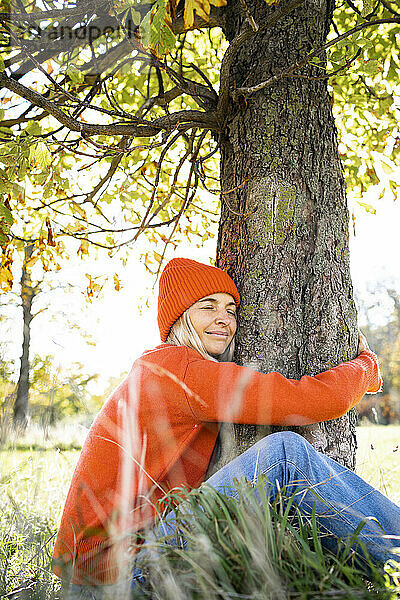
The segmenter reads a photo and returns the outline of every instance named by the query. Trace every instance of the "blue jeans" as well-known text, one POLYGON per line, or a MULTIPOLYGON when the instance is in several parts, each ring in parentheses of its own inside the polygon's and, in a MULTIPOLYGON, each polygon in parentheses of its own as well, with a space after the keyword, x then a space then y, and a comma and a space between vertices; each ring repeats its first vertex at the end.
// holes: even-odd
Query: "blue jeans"
MULTIPOLYGON (((382 565, 391 558, 400 562, 400 555, 394 550, 398 547, 400 552, 400 507, 395 504, 353 472, 316 450, 301 435, 287 431, 272 434, 261 440, 222 468, 203 484, 211 486, 221 493, 232 496, 238 493, 233 481, 244 477, 252 482, 263 472, 269 483, 269 495, 272 501, 280 489, 286 497, 294 496, 294 502, 305 516, 311 516, 314 508, 319 529, 323 534, 320 542, 331 551, 336 552, 338 537, 344 541, 353 535, 360 523, 366 523, 357 537, 366 547, 371 558, 376 565, 382 565)), ((163 520, 162 525, 154 533, 154 537, 165 535, 173 535, 175 530, 175 514, 171 512, 163 520)), ((136 567, 133 573, 133 587, 143 579, 140 568, 136 567)), ((366 563, 361 548, 352 546, 361 563, 366 563)), ((143 548, 139 554, 145 553, 147 549, 143 548)))

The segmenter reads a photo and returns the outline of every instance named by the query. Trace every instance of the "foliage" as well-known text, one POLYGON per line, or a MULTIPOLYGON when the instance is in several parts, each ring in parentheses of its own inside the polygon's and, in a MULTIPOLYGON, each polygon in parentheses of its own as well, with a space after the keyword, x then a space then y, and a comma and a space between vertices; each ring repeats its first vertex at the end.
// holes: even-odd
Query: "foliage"
POLYGON ((83 365, 75 363, 71 366, 69 374, 61 371, 61 366, 55 364, 53 357, 47 356, 43 358, 36 355, 32 362, 32 379, 31 388, 32 392, 31 407, 31 415, 33 419, 48 425, 52 425, 63 418, 82 412, 89 412, 87 388, 88 383, 97 377, 94 375, 86 375, 83 370, 83 365))
MULTIPOLYGON (((1 288, 11 287, 13 254, 30 239, 36 244, 33 259, 41 261, 44 269, 58 268, 71 250, 86 258, 91 244, 108 250, 112 254, 135 242, 144 233, 153 248, 142 256, 150 271, 159 269, 167 247, 184 239, 203 241, 214 234, 219 199, 197 192, 198 185, 217 193, 218 139, 223 132, 226 111, 242 100, 229 97, 229 65, 241 43, 250 43, 258 28, 265 29, 297 8, 299 0, 278 3, 268 1, 271 17, 266 23, 255 24, 244 2, 248 32, 228 48, 220 30, 226 19, 225 0, 157 0, 152 3, 117 0, 88 0, 83 11, 78 3, 39 5, 3 0, 0 33, 3 42, 2 105, 0 192, 5 196, 0 205, 0 242, 4 249, 0 272, 1 288), (66 243, 68 237, 75 240, 75 246, 66 243)), ((377 166, 377 156, 394 195, 397 187, 393 171, 399 156, 398 68, 399 58, 396 42, 400 17, 394 0, 352 2, 345 0, 335 10, 329 43, 305 56, 299 51, 299 62, 276 74, 275 81, 283 77, 307 77, 309 63, 320 65, 321 77, 329 79, 333 95, 333 105, 340 132, 340 147, 350 191, 359 195, 383 176, 377 166), (328 52, 327 75, 324 58, 325 48, 328 52)), ((243 89, 241 95, 251 100, 251 91, 243 89)))
MULTIPOLYGON (((96 378, 96 375, 87 375, 80 363, 73 363, 68 371, 61 372, 61 367, 57 364, 52 356, 41 357, 36 354, 31 362, 30 405, 29 416, 32 421, 46 428, 65 418, 80 414, 92 416, 99 407, 97 398, 92 398, 87 389, 89 382, 96 378)), ((0 438, 3 444, 11 432, 11 419, 12 407, 15 396, 15 384, 8 376, 0 379, 0 389, 3 393, 0 398, 0 438)))
MULTIPOLYGON (((369 206, 362 202, 362 195, 370 185, 377 184, 386 176, 394 198, 397 193, 395 169, 398 164, 400 135, 399 128, 400 107, 398 77, 400 70, 400 58, 397 47, 398 27, 386 28, 384 24, 355 32, 349 37, 338 42, 332 49, 328 56, 332 72, 346 65, 328 81, 332 92, 333 111, 340 136, 339 150, 345 171, 348 188, 353 196, 358 197, 359 203, 368 210, 369 206)), ((356 11, 361 8, 360 3, 355 6, 348 2, 343 2, 336 11, 336 23, 340 31, 347 30, 363 22, 364 18, 371 19, 383 17, 379 3, 370 8, 368 17, 356 11)), ((381 181, 381 197, 385 192, 385 184, 381 181)))

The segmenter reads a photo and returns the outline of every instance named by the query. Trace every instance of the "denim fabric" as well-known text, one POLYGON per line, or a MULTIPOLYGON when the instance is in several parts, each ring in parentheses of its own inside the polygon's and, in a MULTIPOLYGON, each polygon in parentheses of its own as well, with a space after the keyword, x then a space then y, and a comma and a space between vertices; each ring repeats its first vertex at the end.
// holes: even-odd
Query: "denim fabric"
POLYGON ((332 536, 323 536, 321 542, 332 550, 336 550, 336 538, 346 539, 351 536, 362 521, 367 521, 357 538, 366 545, 368 551, 375 563, 382 564, 389 558, 400 560, 400 556, 392 552, 396 547, 400 547, 400 507, 395 504, 353 472, 326 456, 318 452, 301 436, 293 432, 287 431, 273 434, 261 440, 241 455, 229 463, 210 478, 206 483, 226 494, 233 494, 232 483, 234 479, 243 476, 252 481, 261 473, 265 474, 270 483, 270 494, 272 499, 280 489, 285 491, 286 497, 295 494, 294 501, 304 514, 311 516, 314 504, 318 523, 322 531, 333 534, 332 536))

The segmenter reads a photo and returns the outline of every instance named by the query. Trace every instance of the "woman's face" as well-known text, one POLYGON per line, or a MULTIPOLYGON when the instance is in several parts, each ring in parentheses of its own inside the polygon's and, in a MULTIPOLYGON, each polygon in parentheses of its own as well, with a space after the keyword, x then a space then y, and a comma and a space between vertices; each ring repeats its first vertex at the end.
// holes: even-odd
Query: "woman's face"
POLYGON ((193 326, 203 343, 206 350, 210 355, 215 356, 222 355, 230 343, 236 331, 237 326, 236 321, 236 305, 233 297, 226 293, 215 293, 204 297, 191 306, 188 311, 189 318, 193 326))

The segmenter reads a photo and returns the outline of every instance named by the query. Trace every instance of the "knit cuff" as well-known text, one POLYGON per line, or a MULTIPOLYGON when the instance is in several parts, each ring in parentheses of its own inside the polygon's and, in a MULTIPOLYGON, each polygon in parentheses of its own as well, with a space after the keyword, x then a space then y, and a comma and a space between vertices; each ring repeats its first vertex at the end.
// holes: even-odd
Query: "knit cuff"
POLYGON ((380 371, 379 363, 378 358, 376 354, 369 350, 364 350, 360 356, 364 355, 369 357, 373 361, 372 369, 369 370, 370 375, 369 380, 369 385, 366 393, 376 393, 381 391, 382 383, 382 379, 380 371))

